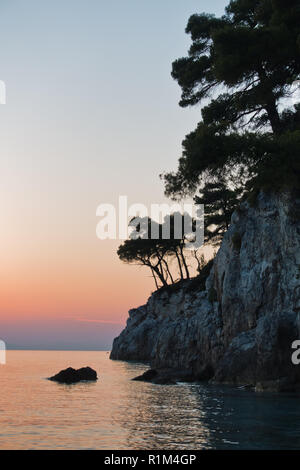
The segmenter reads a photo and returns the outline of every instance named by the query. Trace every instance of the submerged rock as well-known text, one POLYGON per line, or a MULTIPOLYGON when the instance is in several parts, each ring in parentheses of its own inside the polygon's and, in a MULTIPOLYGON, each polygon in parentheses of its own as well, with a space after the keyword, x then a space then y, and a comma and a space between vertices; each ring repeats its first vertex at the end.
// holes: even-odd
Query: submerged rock
MULTIPOLYGON (((300 388, 300 367, 292 363, 292 342, 300 337, 300 197, 289 193, 275 195, 260 193, 254 206, 244 201, 233 214, 231 224, 224 238, 204 287, 197 279, 185 283, 177 289, 163 289, 152 294, 146 305, 130 311, 126 327, 113 344, 110 359, 147 361, 154 370, 166 369, 191 371, 195 380, 210 380, 214 382, 240 385, 257 386, 257 390, 267 389, 288 390, 300 388)), ((150 380, 158 380, 158 376, 150 380)))
POLYGON ((49 380, 68 384, 76 383, 82 381, 97 381, 97 375, 96 371, 89 367, 84 367, 76 370, 76 369, 70 367, 61 371, 57 374, 49 378, 49 380))

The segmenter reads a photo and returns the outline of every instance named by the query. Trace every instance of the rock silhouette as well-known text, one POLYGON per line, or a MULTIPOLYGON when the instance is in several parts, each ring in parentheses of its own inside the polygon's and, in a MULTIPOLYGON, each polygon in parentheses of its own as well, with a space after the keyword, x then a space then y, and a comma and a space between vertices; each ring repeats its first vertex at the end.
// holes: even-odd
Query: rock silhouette
POLYGON ((137 381, 152 382, 150 383, 165 385, 172 385, 178 382, 188 382, 193 381, 193 373, 188 370, 164 369, 147 369, 143 374, 132 379, 132 380, 137 381))
POLYGON ((49 378, 49 380, 68 384, 76 383, 82 381, 94 381, 98 380, 96 371, 89 367, 84 367, 76 370, 76 369, 70 367, 61 371, 57 374, 49 378))

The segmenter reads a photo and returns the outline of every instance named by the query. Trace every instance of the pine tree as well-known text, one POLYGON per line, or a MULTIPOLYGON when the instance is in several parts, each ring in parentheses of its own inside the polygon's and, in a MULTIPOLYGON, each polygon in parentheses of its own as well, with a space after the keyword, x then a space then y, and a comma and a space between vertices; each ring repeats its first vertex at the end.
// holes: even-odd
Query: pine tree
POLYGON ((201 191, 200 195, 195 197, 195 204, 204 204, 204 212, 205 226, 204 231, 205 239, 205 243, 215 244, 219 244, 225 232, 227 231, 230 224, 231 216, 239 201, 239 199, 242 191, 230 189, 223 180, 222 182, 211 183, 207 183, 201 191))

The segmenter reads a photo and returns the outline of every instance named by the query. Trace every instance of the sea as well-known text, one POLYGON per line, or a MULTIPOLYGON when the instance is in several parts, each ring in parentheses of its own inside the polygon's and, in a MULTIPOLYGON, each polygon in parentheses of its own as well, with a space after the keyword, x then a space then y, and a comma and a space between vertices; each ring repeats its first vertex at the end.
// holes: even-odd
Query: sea
POLYGON ((300 449, 300 414, 299 397, 292 394, 257 393, 242 388, 195 383, 180 383, 176 385, 158 385, 130 380, 148 369, 146 364, 109 360, 109 351, 7 351, 6 365, 0 365, 0 449, 89 449, 112 450, 186 450, 219 449, 300 449), (72 385, 62 385, 46 379, 69 366, 76 368, 89 366, 96 370, 99 378, 97 382, 84 382, 72 385))

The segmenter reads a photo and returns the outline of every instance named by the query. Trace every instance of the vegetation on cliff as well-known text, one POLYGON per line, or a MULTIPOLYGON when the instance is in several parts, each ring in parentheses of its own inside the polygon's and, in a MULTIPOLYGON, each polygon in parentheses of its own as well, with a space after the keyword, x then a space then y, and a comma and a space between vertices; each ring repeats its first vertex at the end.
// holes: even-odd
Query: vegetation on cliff
MULTIPOLYGON (((300 190, 300 104, 294 100, 300 83, 300 0, 231 0, 221 19, 205 13, 191 15, 185 31, 191 35, 192 43, 187 56, 174 61, 171 73, 182 89, 180 106, 185 107, 205 103, 201 110, 202 118, 195 130, 187 135, 182 144, 183 150, 177 171, 160 175, 164 181, 166 195, 174 199, 193 195, 196 204, 205 204, 205 243, 219 245, 224 234, 228 230, 233 211, 246 196, 252 203, 261 189, 267 191, 300 190)), ((127 241, 119 247, 118 254, 122 260, 149 266, 157 287, 190 278, 189 266, 184 253, 186 239, 173 236, 166 240, 160 235, 156 240, 139 237, 127 241), (171 272, 170 260, 176 258, 179 276, 171 272)), ((198 273, 205 266, 204 260, 195 251, 198 273)), ((232 241, 237 252, 240 248, 240 234, 235 234, 232 241)), ((163 225, 159 229, 161 234, 163 225)))
MULTIPOLYGON (((176 213, 166 217, 162 224, 157 223, 148 217, 138 220, 134 231, 129 239, 119 246, 117 253, 120 259, 125 262, 147 267, 150 269, 157 289, 160 287, 166 287, 190 279, 191 275, 188 258, 193 257, 196 261, 198 273, 205 265, 204 257, 199 255, 197 248, 187 253, 186 246, 189 240, 188 235, 184 230, 184 225, 189 215, 185 214, 176 213), (181 234, 176 233, 175 223, 176 219, 181 227, 181 234), (150 236, 156 231, 156 237, 150 236)), ((194 222, 191 218, 190 223, 192 228, 194 222)), ((135 219, 130 222, 134 223, 135 219)))

